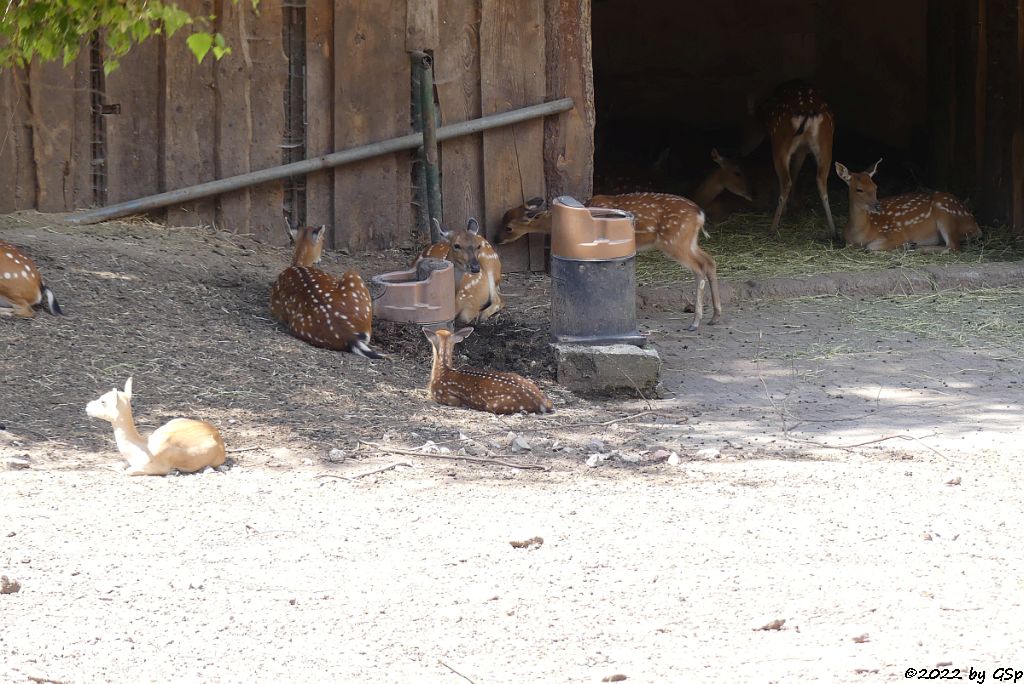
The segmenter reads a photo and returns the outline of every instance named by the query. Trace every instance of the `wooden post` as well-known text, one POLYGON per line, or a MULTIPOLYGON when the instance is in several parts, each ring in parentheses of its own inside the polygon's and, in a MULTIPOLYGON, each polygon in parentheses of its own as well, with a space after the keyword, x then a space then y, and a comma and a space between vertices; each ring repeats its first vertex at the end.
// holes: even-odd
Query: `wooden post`
MULTIPOLYGON (((308 157, 335 152, 334 133, 334 70, 334 0, 306 0, 306 149, 308 157)), ((306 183, 306 210, 307 222, 311 225, 329 225, 330 246, 334 248, 334 169, 327 169, 307 175, 306 183)))
POLYGON ((1024 237, 1024 0, 1018 0, 1017 5, 1016 74, 1014 78, 1017 90, 1016 119, 1011 147, 1012 207, 1012 219, 1015 230, 1019 236, 1024 237))
MULTIPOLYGON (((435 78, 442 124, 451 124, 481 117, 480 34, 480 3, 476 0, 440 0, 440 44, 445 46, 435 54, 435 78)), ((449 226, 465 226, 471 216, 482 220, 484 191, 483 176, 483 134, 477 134, 444 141, 441 146, 441 172, 445 214, 449 226)))
POLYGON ((591 0, 546 0, 546 27, 547 85, 548 99, 572 97, 576 104, 574 109, 546 120, 544 155, 546 180, 550 197, 570 195, 586 202, 593 194, 594 130, 596 118, 594 96, 591 32, 591 0))
MULTIPOLYGON (((482 111, 484 115, 542 102, 546 93, 545 28, 544 0, 482 0, 481 35, 481 87, 482 111)), ((505 211, 533 197, 546 197, 543 152, 544 125, 542 121, 532 121, 484 133, 485 214, 481 226, 489 239, 494 237, 505 211)), ((506 270, 545 270, 543 255, 544 236, 530 235, 529 257, 522 252, 521 241, 499 250, 506 270)))

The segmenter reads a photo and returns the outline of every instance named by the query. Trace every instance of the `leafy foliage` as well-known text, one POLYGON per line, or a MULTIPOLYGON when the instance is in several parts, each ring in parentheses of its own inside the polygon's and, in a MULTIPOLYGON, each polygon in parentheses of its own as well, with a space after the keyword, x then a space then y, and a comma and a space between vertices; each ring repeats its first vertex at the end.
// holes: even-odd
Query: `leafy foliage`
MULTIPOLYGON (((105 71, 109 73, 118 67, 119 61, 133 46, 153 36, 162 34, 170 37, 186 26, 193 29, 185 42, 200 63, 210 51, 218 59, 231 52, 222 34, 211 31, 214 16, 192 16, 172 1, 154 0, 0 0, 0 67, 26 64, 36 57, 45 61, 62 59, 65 66, 75 60, 85 39, 99 31, 105 43, 105 71)), ((260 0, 250 0, 255 10, 260 0)))

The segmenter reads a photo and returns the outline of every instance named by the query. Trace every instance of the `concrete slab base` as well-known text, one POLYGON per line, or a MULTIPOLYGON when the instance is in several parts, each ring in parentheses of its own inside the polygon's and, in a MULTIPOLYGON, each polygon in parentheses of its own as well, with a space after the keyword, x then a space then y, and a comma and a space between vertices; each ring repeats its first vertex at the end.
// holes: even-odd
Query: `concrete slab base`
POLYGON ((623 394, 652 396, 660 380, 661 362, 659 354, 652 348, 642 349, 633 345, 624 344, 596 346, 555 343, 553 347, 556 355, 557 382, 573 392, 585 396, 604 396, 623 394))

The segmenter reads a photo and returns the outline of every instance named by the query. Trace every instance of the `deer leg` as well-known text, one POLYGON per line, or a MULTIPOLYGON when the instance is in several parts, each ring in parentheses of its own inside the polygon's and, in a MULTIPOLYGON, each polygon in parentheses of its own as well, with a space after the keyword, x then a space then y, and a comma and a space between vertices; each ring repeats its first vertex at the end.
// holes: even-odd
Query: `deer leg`
POLYGON ((775 169, 779 182, 779 195, 777 207, 773 219, 771 230, 779 235, 779 226, 788 201, 792 188, 792 179, 789 166, 789 159, 792 153, 790 149, 786 151, 780 151, 774 154, 775 169))
POLYGON ((714 260, 710 255, 704 254, 705 260, 705 270, 710 285, 713 309, 713 315, 708 325, 715 325, 720 323, 722 319, 722 313, 717 276, 717 266, 714 260))
MULTIPOLYGON (((659 240, 658 245, 666 255, 687 268, 695 275, 696 294, 693 305, 694 317, 693 321, 687 330, 692 332, 697 330, 703 316, 703 310, 704 294, 708 279, 704 263, 701 258, 702 252, 698 252, 699 248, 692 252, 687 251, 676 246, 675 250, 659 240)), ((717 288, 717 280, 712 290, 714 299, 714 293, 717 288)), ((716 318, 719 311, 716 310, 716 318)))
POLYGON ((818 191, 825 213, 827 222, 835 242, 840 242, 841 238, 835 224, 830 207, 828 192, 828 178, 832 168, 831 147, 827 149, 820 149, 815 152, 815 157, 817 164, 817 183, 818 191))

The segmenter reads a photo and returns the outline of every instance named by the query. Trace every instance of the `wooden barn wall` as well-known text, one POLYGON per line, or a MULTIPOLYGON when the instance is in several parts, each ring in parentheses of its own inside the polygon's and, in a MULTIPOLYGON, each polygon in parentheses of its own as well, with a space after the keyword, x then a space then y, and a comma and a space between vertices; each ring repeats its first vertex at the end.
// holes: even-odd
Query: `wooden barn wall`
MULTIPOLYGON (((33 64, 26 69, 0 72, 0 175, 4 180, 0 211, 27 209, 62 211, 114 203, 284 163, 285 141, 294 142, 294 131, 288 131, 285 102, 289 73, 302 75, 306 114, 302 136, 306 158, 410 133, 410 50, 427 50, 435 56, 435 94, 442 126, 571 94, 579 102, 576 112, 443 142, 440 157, 445 221, 451 228, 476 216, 492 238, 505 210, 550 190, 589 195, 593 154, 593 87, 590 74, 589 0, 263 0, 258 9, 228 0, 178 0, 192 14, 215 15, 215 28, 226 36, 233 52, 218 62, 208 58, 200 65, 187 50, 183 35, 155 38, 134 49, 108 77, 97 75, 88 44, 73 65, 33 64), (295 49, 295 7, 304 14, 304 48, 295 49)), ((304 180, 306 222, 330 224, 332 245, 364 250, 410 244, 413 233, 412 150, 310 174, 304 180)), ((163 213, 171 225, 208 225, 283 245, 284 183, 274 182, 168 208, 163 213)), ((543 268, 543 240, 507 250, 508 269, 543 268)))
POLYGON ((973 198, 977 214, 982 223, 1002 223, 1014 226, 1019 233, 1024 234, 1024 54, 1024 0, 968 0, 954 3, 930 2, 928 15, 929 73, 929 105, 936 183, 973 198))

